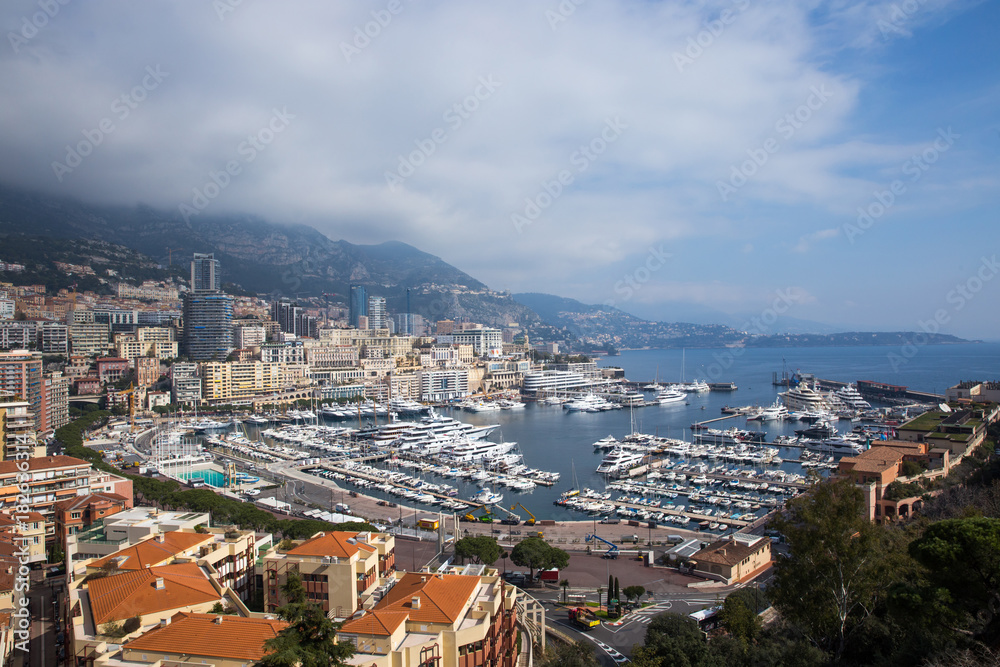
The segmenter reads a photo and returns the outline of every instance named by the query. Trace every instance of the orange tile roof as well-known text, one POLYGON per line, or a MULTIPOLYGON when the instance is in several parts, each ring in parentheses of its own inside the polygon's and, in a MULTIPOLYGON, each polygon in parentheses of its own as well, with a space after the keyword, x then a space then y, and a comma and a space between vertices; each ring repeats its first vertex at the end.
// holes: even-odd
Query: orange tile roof
POLYGON ((404 623, 410 618, 409 610, 374 610, 357 619, 345 621, 338 632, 376 636, 390 636, 404 623))
POLYGON ((222 623, 216 623, 217 615, 197 613, 179 612, 172 617, 168 625, 155 627, 125 645, 126 650, 146 651, 193 656, 228 659, 250 662, 260 661, 264 654, 264 642, 273 638, 288 624, 284 621, 274 619, 246 618, 231 615, 221 616, 222 623))
POLYGON ((361 549, 371 552, 376 548, 359 541, 353 543, 348 541, 357 538, 358 532, 333 531, 316 535, 298 546, 288 551, 288 555, 313 556, 317 557, 328 556, 342 558, 349 558, 361 549))
POLYGON ((18 512, 12 510, 0 513, 0 526, 17 526, 21 522, 34 522, 45 521, 44 516, 40 513, 31 511, 23 512, 18 512))
POLYGON ((117 561, 119 570, 134 570, 152 567, 168 562, 176 555, 203 544, 214 540, 214 536, 210 534, 191 533, 172 531, 162 534, 163 542, 158 541, 155 536, 88 564, 92 568, 100 568, 113 561, 117 561))
POLYGON ((713 543, 692 555, 690 559, 702 562, 713 563, 732 566, 737 564, 771 544, 769 539, 758 540, 751 545, 728 538, 713 543))
POLYGON ((479 586, 480 578, 475 576, 461 575, 435 575, 427 573, 407 573, 390 590, 374 609, 379 610, 406 610, 413 621, 435 623, 454 623, 463 609, 479 586), (412 603, 412 597, 420 597, 420 609, 414 609, 412 603))
POLYGON ((194 605, 221 600, 221 596, 207 576, 196 563, 183 563, 126 572, 89 581, 87 587, 92 612, 96 625, 112 620, 123 621, 134 616, 181 609, 194 605), (158 591, 155 586, 157 577, 164 580, 164 588, 158 591))
MULTIPOLYGON (((57 455, 53 456, 37 457, 26 460, 29 470, 57 468, 75 466, 91 466, 88 462, 77 458, 63 455, 57 455)), ((17 466, 25 461, 11 461, 0 461, 0 475, 17 472, 19 470, 17 466)))
POLYGON ((107 492, 98 492, 58 502, 52 507, 57 510, 71 510, 84 507, 94 502, 107 501, 113 504, 127 503, 127 499, 119 494, 107 492))

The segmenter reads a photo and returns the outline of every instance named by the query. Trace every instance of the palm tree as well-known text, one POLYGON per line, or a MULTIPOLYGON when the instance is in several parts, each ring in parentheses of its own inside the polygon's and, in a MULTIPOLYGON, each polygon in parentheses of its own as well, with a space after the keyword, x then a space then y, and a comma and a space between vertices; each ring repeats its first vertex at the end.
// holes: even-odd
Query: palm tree
POLYGON ((564 579, 559 582, 559 584, 562 588, 563 592, 563 604, 567 604, 567 590, 569 586, 568 580, 564 579))

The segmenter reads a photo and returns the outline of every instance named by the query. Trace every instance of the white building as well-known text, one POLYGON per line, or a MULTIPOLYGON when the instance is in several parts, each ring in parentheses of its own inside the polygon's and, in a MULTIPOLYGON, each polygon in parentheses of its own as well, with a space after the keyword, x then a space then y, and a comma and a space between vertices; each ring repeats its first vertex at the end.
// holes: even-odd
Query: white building
POLYGON ((468 370, 456 368, 457 369, 437 369, 420 371, 420 400, 427 402, 445 401, 462 398, 469 395, 469 383, 468 370))

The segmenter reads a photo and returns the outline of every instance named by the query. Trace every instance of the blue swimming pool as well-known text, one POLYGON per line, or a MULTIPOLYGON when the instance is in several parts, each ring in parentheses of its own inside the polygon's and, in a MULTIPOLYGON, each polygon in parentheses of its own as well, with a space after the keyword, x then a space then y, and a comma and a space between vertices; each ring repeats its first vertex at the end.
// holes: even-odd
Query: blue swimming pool
POLYGON ((224 488, 224 474, 214 469, 204 469, 191 472, 179 473, 178 477, 187 480, 193 477, 199 477, 203 479, 207 485, 219 488, 224 488))

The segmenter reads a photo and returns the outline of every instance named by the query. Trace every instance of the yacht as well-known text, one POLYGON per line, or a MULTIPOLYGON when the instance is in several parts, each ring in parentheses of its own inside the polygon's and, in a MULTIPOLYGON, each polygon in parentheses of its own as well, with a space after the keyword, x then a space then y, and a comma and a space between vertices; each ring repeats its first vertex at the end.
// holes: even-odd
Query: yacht
POLYGON ((657 396, 656 400, 660 405, 684 402, 687 398, 685 393, 673 387, 668 387, 660 392, 657 396))
POLYGON ((835 392, 835 395, 844 403, 852 409, 857 410, 868 410, 872 408, 871 404, 862 397, 854 384, 848 384, 835 392))
POLYGON ((597 441, 593 445, 595 449, 612 449, 621 445, 619 442, 613 435, 609 435, 597 441))
POLYGON ((474 440, 467 438, 458 438, 441 450, 440 457, 449 462, 459 462, 466 463, 479 462, 494 459, 510 452, 517 446, 517 442, 508 442, 498 443, 482 440, 474 440))
POLYGON ((683 390, 689 393, 706 393, 710 391, 709 385, 704 380, 696 380, 685 385, 683 390))
POLYGON ((622 448, 619 445, 607 453, 601 463, 597 468, 597 473, 613 476, 622 476, 626 475, 628 471, 640 464, 644 458, 644 453, 622 448))
POLYGON ((748 419, 766 422, 783 420, 788 417, 788 410, 786 406, 778 404, 776 401, 773 405, 763 409, 753 417, 748 417, 748 419))
POLYGON ((600 411, 612 405, 606 400, 594 394, 587 394, 572 401, 563 404, 563 408, 571 412, 577 411, 590 412, 600 411))
POLYGON ((804 440, 802 444, 809 450, 837 455, 841 455, 856 456, 864 451, 864 446, 857 441, 840 436, 821 439, 810 439, 804 440))
POLYGON ((823 396, 813 388, 803 384, 778 394, 787 409, 792 410, 815 411, 828 411, 829 405, 823 396))
POLYGON ((796 430, 795 434, 804 438, 829 438, 837 435, 837 430, 830 421, 822 420, 807 428, 796 430))
POLYGON ((491 505, 500 504, 503 500, 503 495, 495 493, 487 488, 483 488, 471 499, 477 502, 486 505, 491 505))

